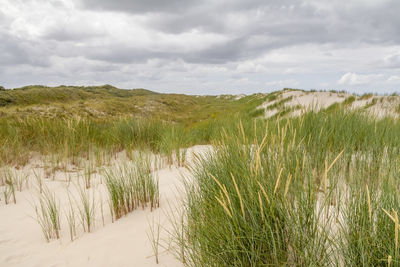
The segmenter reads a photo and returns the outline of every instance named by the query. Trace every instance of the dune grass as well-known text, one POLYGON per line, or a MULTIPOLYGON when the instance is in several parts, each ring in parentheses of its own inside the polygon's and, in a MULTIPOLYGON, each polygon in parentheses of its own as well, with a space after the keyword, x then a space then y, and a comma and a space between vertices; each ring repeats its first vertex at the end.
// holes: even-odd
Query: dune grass
POLYGON ((66 212, 65 212, 68 225, 69 229, 70 240, 71 242, 73 241, 75 236, 76 236, 76 212, 74 208, 73 201, 72 203, 71 198, 68 194, 69 202, 69 206, 66 212))
POLYGON ((153 220, 148 222, 149 226, 149 230, 146 233, 149 241, 150 241, 154 255, 156 263, 157 264, 159 264, 159 255, 160 239, 160 235, 161 227, 159 219, 156 223, 153 216, 153 220))
MULTIPOLYGON (((76 184, 79 197, 75 199, 76 206, 78 207, 78 217, 81 223, 82 227, 84 231, 90 233, 93 229, 95 222, 96 206, 96 202, 95 193, 91 190, 87 190, 86 185, 76 184)), ((72 226, 74 225, 69 225, 72 226)))
POLYGON ((105 182, 108 191, 110 202, 109 202, 113 217, 117 220, 123 216, 131 212, 139 207, 145 208, 150 203, 150 210, 152 210, 159 207, 159 188, 158 179, 151 173, 150 164, 144 156, 140 155, 131 162, 127 162, 120 166, 104 170, 105 182))
MULTIPOLYGON (((83 168, 85 184, 78 189, 77 213, 72 207, 66 214, 72 241, 76 235, 76 219, 80 220, 85 231, 93 231, 96 205, 91 175, 95 168, 110 163, 110 156, 124 150, 130 161, 119 166, 105 167, 101 176, 107 188, 112 222, 139 208, 158 209, 160 196, 158 179, 151 173, 161 161, 188 167, 195 178, 185 184, 186 195, 183 205, 184 211, 175 222, 175 241, 179 256, 186 266, 400 266, 399 222, 400 202, 399 194, 400 182, 400 122, 392 118, 373 119, 359 112, 346 110, 345 106, 356 100, 351 96, 342 104, 336 104, 318 112, 308 112, 298 117, 275 117, 264 120, 256 117, 262 113, 255 109, 266 98, 275 102, 274 108, 282 106, 287 99, 278 101, 276 92, 266 97, 255 95, 236 100, 230 96, 212 97, 195 97, 157 94, 146 91, 130 91, 124 92, 107 86, 103 88, 67 88, 64 94, 77 94, 71 99, 55 93, 47 103, 44 92, 53 93, 51 88, 24 88, 14 91, 1 91, 0 98, 0 160, 2 164, 25 165, 35 153, 50 157, 48 171, 51 177, 59 169, 66 169, 69 162, 83 168), (198 157, 194 165, 188 166, 185 160, 187 146, 213 143, 214 151, 204 157, 198 157), (137 150, 155 152, 162 160, 152 165, 148 157, 134 154, 137 150), (53 118, 46 113, 36 117, 48 103, 61 118, 53 118), (87 159, 91 165, 79 165, 87 159), (78 106, 79 112, 71 111, 78 106)), ((36 209, 38 221, 47 240, 59 237, 59 216, 58 199, 45 187, 42 177, 36 176, 41 195, 36 209)), ((7 204, 15 194, 15 189, 23 187, 24 179, 1 175, 0 184, 7 204)), ((153 242, 154 255, 158 255, 159 228, 152 228, 149 237, 153 242)), ((101 199, 101 216, 104 224, 103 208, 101 199)))
POLYGON ((186 185, 187 195, 184 204, 183 239, 177 239, 179 252, 184 255, 187 266, 366 266, 397 266, 400 262, 398 233, 399 229, 398 213, 400 206, 398 195, 399 181, 400 123, 393 119, 373 120, 356 112, 345 112, 342 108, 332 112, 310 112, 300 117, 252 122, 244 122, 224 130, 223 139, 215 144, 216 152, 198 160, 192 169, 195 179, 186 185))
POLYGON ((217 135, 220 127, 226 120, 238 116, 246 116, 265 100, 265 96, 259 95, 247 96, 237 100, 232 96, 194 96, 170 94, 159 94, 141 89, 123 90, 107 85, 98 87, 80 87, 64 86, 56 87, 32 86, 0 92, 0 161, 5 164, 24 165, 29 161, 33 153, 54 157, 50 163, 61 163, 65 165, 65 158, 69 158, 74 163, 78 156, 87 157, 91 154, 95 154, 96 160, 101 161, 104 154, 113 154, 121 150, 148 149, 158 153, 163 153, 170 158, 172 154, 177 154, 178 148, 200 143, 207 143, 217 135))
POLYGON ((6 205, 10 203, 11 197, 14 204, 16 204, 17 203, 16 198, 16 190, 22 191, 22 188, 25 183, 27 187, 27 176, 18 174, 18 173, 7 166, 4 166, 0 171, 0 185, 3 185, 3 195, 4 201, 6 205))
POLYGON ((49 188, 45 187, 42 193, 39 197, 39 204, 35 205, 35 211, 37 216, 37 220, 42 230, 45 239, 48 243, 52 239, 60 239, 60 228, 61 230, 60 221, 60 215, 59 202, 54 193, 51 192, 49 188))

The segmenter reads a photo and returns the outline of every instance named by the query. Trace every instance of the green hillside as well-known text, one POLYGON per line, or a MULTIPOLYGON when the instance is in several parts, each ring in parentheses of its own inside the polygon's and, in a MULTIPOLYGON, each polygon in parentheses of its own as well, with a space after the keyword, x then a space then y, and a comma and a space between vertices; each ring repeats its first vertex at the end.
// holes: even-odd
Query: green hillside
POLYGON ((251 118, 260 114, 257 108, 265 99, 265 95, 253 95, 240 98, 228 95, 222 96, 195 96, 180 94, 162 94, 143 89, 125 90, 106 85, 95 87, 83 87, 61 86, 56 87, 30 86, 9 90, 0 90, 0 162, 11 162, 24 164, 29 160, 31 152, 37 152, 42 155, 49 154, 63 154, 65 158, 81 155, 87 155, 95 150, 102 150, 111 153, 125 149, 130 150, 140 148, 144 148, 167 154, 186 146, 202 143, 208 143, 220 136, 222 129, 227 127, 240 120, 247 121, 251 118))
POLYGON ((109 85, 84 87, 68 86, 49 87, 32 85, 14 89, 0 91, 0 118, 23 118, 32 116, 48 118, 59 117, 66 118, 76 116, 94 118, 96 119, 114 117, 154 118, 169 121, 183 122, 187 125, 211 118, 215 118, 221 115, 232 114, 240 112, 249 112, 263 101, 263 97, 259 95, 253 95, 238 99, 233 96, 197 96, 178 94, 162 94, 143 89, 135 89, 129 90, 117 88, 109 85))

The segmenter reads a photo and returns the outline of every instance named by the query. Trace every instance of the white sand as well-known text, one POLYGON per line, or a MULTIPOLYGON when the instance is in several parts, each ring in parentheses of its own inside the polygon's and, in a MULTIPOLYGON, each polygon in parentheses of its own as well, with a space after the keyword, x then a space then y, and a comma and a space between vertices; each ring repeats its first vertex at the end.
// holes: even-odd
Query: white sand
MULTIPOLYGON (((107 195, 106 188, 101 182, 100 174, 96 174, 90 191, 94 196, 97 204, 95 227, 91 233, 85 233, 77 220, 78 232, 76 239, 71 243, 66 216, 66 210, 69 204, 67 191, 70 191, 72 195, 76 194, 76 186, 67 182, 70 175, 72 181, 78 180, 76 172, 57 172, 55 180, 45 178, 45 183, 56 195, 60 201, 61 211, 61 238, 47 243, 36 220, 33 204, 38 198, 33 170, 44 176, 44 169, 32 163, 17 172, 25 171, 30 175, 30 187, 16 194, 17 204, 11 204, 5 205, 3 196, 1 194, 0 209, 0 266, 27 266, 31 267, 64 266, 91 266, 95 267, 106 266, 180 266, 184 265, 168 249, 170 242, 170 235, 166 232, 171 231, 170 215, 177 211, 173 208, 180 204, 179 200, 182 196, 178 189, 181 185, 182 175, 189 176, 189 171, 185 168, 170 167, 166 166, 154 172, 159 177, 160 187, 160 208, 152 212, 148 208, 144 210, 139 209, 113 223, 112 224, 108 204, 106 203, 107 195), (151 244, 147 235, 150 229, 150 225, 153 220, 161 225, 160 238, 161 245, 159 258, 160 264, 156 265, 151 244), (102 198, 104 205, 105 226, 103 226, 99 203, 102 198)), ((209 146, 196 146, 189 149, 187 155, 189 163, 193 158, 193 153, 203 153, 208 150, 209 146)), ((112 163, 123 160, 121 156, 112 163)), ((0 187, 0 193, 4 189, 0 187)))
POLYGON ((300 105, 304 107, 305 109, 312 108, 315 110, 320 110, 318 109, 326 108, 335 103, 340 103, 344 101, 346 97, 351 96, 347 94, 340 94, 328 92, 311 92, 293 91, 283 92, 282 97, 285 98, 292 96, 292 100, 285 104, 290 107, 300 105))
POLYGON ((372 97, 362 99, 362 97, 346 93, 336 92, 314 91, 316 92, 293 90, 284 90, 277 94, 278 98, 274 101, 266 102, 259 106, 260 109, 265 109, 265 117, 267 118, 273 116, 282 110, 276 109, 268 109, 268 107, 284 99, 291 97, 291 99, 283 104, 285 108, 297 108, 294 110, 287 114, 293 116, 298 116, 305 112, 312 110, 316 111, 327 108, 333 104, 337 103, 341 103, 349 97, 354 96, 356 100, 347 108, 354 110, 362 110, 368 114, 380 118, 390 116, 398 118, 400 115, 396 109, 400 104, 400 96, 370 96, 372 97), (373 99, 376 102, 371 106, 373 99))

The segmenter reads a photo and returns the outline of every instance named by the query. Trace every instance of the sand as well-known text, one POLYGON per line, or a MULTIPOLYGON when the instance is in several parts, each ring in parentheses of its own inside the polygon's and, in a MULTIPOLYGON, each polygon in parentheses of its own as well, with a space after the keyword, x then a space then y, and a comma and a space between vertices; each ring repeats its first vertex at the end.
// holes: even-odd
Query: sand
POLYGON ((278 93, 276 100, 266 102, 259 106, 260 109, 265 109, 265 118, 271 117, 279 113, 283 109, 269 109, 269 107, 282 100, 291 98, 283 104, 284 109, 293 109, 286 113, 288 116, 298 116, 310 110, 318 111, 322 109, 325 109, 336 103, 340 104, 350 97, 352 96, 356 99, 349 105, 345 107, 351 110, 359 110, 377 118, 382 118, 386 116, 397 118, 400 116, 399 112, 400 102, 400 96, 383 96, 373 95, 369 97, 358 96, 342 92, 311 91, 289 90, 285 90, 278 93))
MULTIPOLYGON (((12 204, 5 205, 3 196, 1 196, 0 209, 0 266, 27 266, 31 267, 64 266, 154 266, 179 266, 183 265, 173 253, 171 239, 171 218, 178 215, 177 210, 181 204, 182 192, 182 176, 190 177, 190 173, 187 168, 172 166, 164 166, 153 173, 159 177, 160 189, 160 208, 152 212, 148 208, 144 210, 138 209, 126 216, 112 223, 108 204, 106 203, 107 191, 99 173, 95 174, 91 187, 88 191, 94 196, 96 204, 95 227, 91 233, 83 232, 82 226, 78 226, 76 239, 71 242, 65 214, 69 206, 68 191, 72 196, 77 194, 77 185, 68 182, 70 176, 72 181, 78 180, 77 171, 56 172, 55 179, 50 178, 44 180, 49 189, 54 192, 60 202, 61 212, 61 238, 57 240, 45 241, 40 227, 35 218, 34 204, 37 200, 38 192, 33 172, 34 171, 44 177, 44 169, 39 162, 31 163, 16 172, 23 172, 29 175, 29 187, 16 194, 17 204, 12 204), (156 264, 150 241, 147 235, 150 231, 150 226, 153 222, 161 225, 160 236, 160 246, 159 265, 156 264), (100 202, 104 202, 103 207, 104 227, 100 210, 100 202)), ((209 146, 196 146, 188 149, 187 158, 188 163, 193 162, 193 154, 202 154, 209 150, 209 146)), ((112 166, 128 159, 121 155, 112 161, 112 166)))

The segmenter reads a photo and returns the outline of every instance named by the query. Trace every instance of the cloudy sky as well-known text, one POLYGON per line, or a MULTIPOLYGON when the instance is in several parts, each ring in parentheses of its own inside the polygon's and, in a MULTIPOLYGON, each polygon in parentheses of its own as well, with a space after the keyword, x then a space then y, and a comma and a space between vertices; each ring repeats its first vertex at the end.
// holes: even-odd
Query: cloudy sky
POLYGON ((285 87, 309 89, 342 89, 358 93, 369 92, 388 93, 400 90, 400 0, 394 0, 68 0, 0 0, 0 84, 9 89, 31 84, 58 85, 86 85, 111 84, 121 88, 145 88, 157 91, 196 94, 207 94, 267 92, 285 87))

